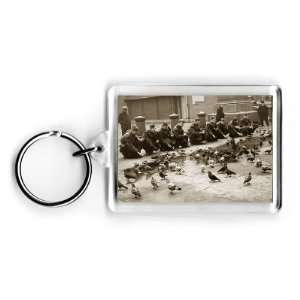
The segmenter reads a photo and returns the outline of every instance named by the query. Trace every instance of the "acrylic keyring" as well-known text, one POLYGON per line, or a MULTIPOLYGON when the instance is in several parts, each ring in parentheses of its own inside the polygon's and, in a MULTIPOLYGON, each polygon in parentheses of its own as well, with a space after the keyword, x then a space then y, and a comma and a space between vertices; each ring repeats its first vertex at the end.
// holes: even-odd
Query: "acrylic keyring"
POLYGON ((98 147, 86 148, 78 139, 71 135, 67 133, 58 131, 48 131, 36 135, 29 139, 23 146, 19 152, 17 156, 15 167, 15 174, 17 182, 21 190, 26 196, 28 198, 34 202, 41 205, 51 207, 66 205, 71 203, 78 199, 86 190, 90 182, 91 177, 92 173, 92 166, 91 159, 89 153, 96 151, 101 151, 102 147, 98 147), (32 145, 45 138, 53 137, 57 137, 62 138, 67 140, 77 147, 79 149, 72 156, 79 156, 83 158, 85 163, 86 169, 86 173, 84 177, 82 185, 79 188, 73 195, 65 199, 53 201, 48 201, 37 196, 31 192, 25 183, 22 174, 22 164, 24 156, 28 150, 32 145))
POLYGON ((86 147, 71 135, 57 131, 45 132, 33 137, 22 147, 16 162, 16 176, 18 184, 24 194, 34 202, 48 207, 68 204, 79 198, 86 190, 90 181, 92 172, 91 157, 105 169, 105 178, 107 185, 103 195, 110 210, 116 212, 166 213, 225 212, 277 212, 281 207, 282 200, 281 175, 281 133, 282 95, 280 87, 273 85, 185 85, 163 84, 114 85, 107 91, 106 104, 108 118, 105 130, 99 133, 92 143, 86 147), (61 197, 65 200, 51 202, 38 197, 26 185, 22 176, 22 160, 27 150, 40 139, 52 136, 61 137, 71 142, 77 148, 69 154, 79 160, 84 159, 86 166, 85 177, 78 190, 70 197, 61 197))

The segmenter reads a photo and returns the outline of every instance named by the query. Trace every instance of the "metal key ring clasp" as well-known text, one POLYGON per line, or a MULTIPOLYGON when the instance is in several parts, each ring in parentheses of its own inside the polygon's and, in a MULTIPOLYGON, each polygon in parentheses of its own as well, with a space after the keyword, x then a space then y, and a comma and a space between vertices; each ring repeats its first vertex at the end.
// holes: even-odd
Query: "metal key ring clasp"
POLYGON ((85 152, 86 150, 85 146, 76 138, 68 133, 57 131, 49 131, 38 134, 34 136, 25 143, 18 154, 15 165, 15 174, 17 182, 22 192, 31 200, 36 203, 44 206, 53 207, 65 205, 69 204, 73 202, 79 198, 85 191, 89 185, 92 173, 92 166, 91 159, 88 153, 85 152), (86 167, 86 175, 82 184, 75 194, 68 198, 63 200, 59 200, 54 202, 50 202, 46 200, 40 198, 35 195, 29 190, 24 182, 22 175, 22 161, 26 152, 33 144, 42 139, 47 138, 52 136, 60 137, 68 140, 77 146, 83 157, 85 161, 86 167))

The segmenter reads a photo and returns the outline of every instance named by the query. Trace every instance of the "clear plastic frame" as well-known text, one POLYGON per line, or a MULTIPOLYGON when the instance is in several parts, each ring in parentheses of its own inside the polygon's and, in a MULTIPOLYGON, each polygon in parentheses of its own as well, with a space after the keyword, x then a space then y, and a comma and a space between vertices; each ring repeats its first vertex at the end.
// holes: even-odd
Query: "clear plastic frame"
POLYGON ((108 195, 108 208, 115 212, 163 213, 250 212, 260 213, 267 212, 277 212, 281 207, 282 200, 281 183, 281 89, 275 85, 179 85, 157 84, 134 84, 128 85, 113 86, 107 91, 108 125, 107 149, 108 195))

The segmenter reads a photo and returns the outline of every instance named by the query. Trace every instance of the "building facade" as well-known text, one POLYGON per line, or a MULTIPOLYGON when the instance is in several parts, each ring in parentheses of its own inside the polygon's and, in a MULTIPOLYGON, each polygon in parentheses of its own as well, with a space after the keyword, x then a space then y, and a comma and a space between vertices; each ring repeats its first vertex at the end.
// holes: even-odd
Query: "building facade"
POLYGON ((264 100, 271 110, 272 104, 272 98, 269 96, 224 96, 153 96, 149 97, 127 96, 120 96, 118 104, 120 113, 122 106, 126 105, 131 119, 133 119, 137 116, 144 116, 148 120, 168 120, 170 114, 178 114, 180 119, 191 120, 196 119, 199 112, 205 112, 209 119, 214 117, 216 110, 219 105, 222 105, 225 113, 225 119, 229 120, 235 117, 240 118, 243 114, 247 113, 252 119, 257 118, 257 104, 262 100, 264 100))

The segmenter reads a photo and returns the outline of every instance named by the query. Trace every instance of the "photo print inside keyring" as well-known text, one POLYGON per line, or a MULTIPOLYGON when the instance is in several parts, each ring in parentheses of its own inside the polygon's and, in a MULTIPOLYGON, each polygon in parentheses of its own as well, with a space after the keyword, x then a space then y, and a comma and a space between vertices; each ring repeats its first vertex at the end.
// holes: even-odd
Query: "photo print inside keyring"
POLYGON ((136 210, 141 211, 197 211, 202 208, 216 210, 277 211, 281 206, 281 160, 280 156, 281 134, 280 128, 281 94, 280 89, 275 86, 126 86, 111 89, 108 100, 112 111, 110 128, 114 128, 114 141, 115 169, 113 173, 116 193, 110 197, 110 206, 113 210, 126 211, 136 210))

